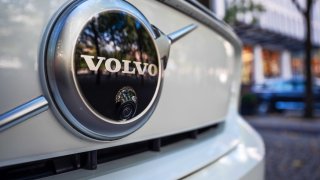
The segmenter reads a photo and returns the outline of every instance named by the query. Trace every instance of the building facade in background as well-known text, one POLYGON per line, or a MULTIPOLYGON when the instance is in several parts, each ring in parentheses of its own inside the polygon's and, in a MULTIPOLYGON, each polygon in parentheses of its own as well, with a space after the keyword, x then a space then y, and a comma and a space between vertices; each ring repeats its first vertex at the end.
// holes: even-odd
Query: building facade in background
MULTIPOLYGON (((304 71, 304 49, 305 25, 303 17, 292 2, 292 0, 252 0, 254 3, 263 5, 264 11, 259 13, 257 23, 252 23, 255 13, 250 12, 246 13, 237 13, 237 23, 231 24, 243 43, 243 65, 242 82, 244 85, 263 84, 267 81, 272 80, 283 79, 287 80, 297 78, 302 78, 304 71)), ((317 0, 313 7, 312 27, 313 29, 312 39, 313 45, 312 67, 314 76, 320 79, 320 4, 320 0, 317 0)), ((198 0, 204 5, 214 12, 218 18, 223 19, 227 11, 234 3, 249 2, 241 0, 198 0)), ((299 2, 304 8, 305 0, 300 0, 299 2)))

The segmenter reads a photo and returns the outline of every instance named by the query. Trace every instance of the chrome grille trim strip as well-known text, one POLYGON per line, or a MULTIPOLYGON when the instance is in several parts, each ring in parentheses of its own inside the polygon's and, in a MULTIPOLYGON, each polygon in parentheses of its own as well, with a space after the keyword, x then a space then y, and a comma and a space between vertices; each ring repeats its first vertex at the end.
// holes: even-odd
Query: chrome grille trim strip
POLYGON ((48 108, 48 101, 42 96, 40 96, 13 109, 0 115, 0 132, 1 132, 22 122, 34 116, 47 110, 48 108))

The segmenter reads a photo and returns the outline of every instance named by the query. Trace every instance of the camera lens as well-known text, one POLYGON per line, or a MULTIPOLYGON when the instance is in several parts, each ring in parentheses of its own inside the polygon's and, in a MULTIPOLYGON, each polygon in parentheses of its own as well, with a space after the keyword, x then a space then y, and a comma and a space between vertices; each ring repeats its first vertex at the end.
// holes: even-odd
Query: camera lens
POLYGON ((130 87, 122 87, 118 92, 116 96, 117 111, 117 115, 119 119, 124 120, 128 120, 134 117, 137 107, 137 97, 135 91, 130 87))
POLYGON ((120 119, 129 119, 133 117, 135 112, 135 108, 134 104, 131 103, 133 102, 127 102, 127 103, 122 105, 119 109, 119 110, 120 119))

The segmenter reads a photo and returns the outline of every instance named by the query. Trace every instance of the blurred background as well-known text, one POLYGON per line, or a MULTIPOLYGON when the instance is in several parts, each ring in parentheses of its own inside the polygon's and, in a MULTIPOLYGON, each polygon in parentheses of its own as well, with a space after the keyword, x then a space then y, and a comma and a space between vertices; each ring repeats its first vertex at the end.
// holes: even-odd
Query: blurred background
POLYGON ((260 134, 264 140, 266 147, 266 179, 320 179, 320 0, 202 0, 197 1, 202 4, 211 12, 215 14, 217 18, 222 19, 232 27, 243 43, 242 58, 243 63, 241 81, 242 81, 240 111, 245 118, 260 134))

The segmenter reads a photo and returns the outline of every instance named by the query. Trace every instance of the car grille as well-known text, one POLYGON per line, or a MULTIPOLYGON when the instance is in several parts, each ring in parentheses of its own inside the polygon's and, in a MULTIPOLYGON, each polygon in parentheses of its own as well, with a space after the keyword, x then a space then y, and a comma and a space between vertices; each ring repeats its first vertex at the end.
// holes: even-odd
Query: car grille
POLYGON ((161 148, 178 142, 187 139, 192 139, 196 140, 198 136, 204 135, 207 132, 215 130, 220 124, 216 124, 210 126, 186 132, 178 134, 163 137, 146 141, 140 142, 108 148, 91 151, 64 156, 26 163, 4 167, 0 167, 0 177, 3 179, 32 179, 45 177, 63 173, 79 169, 85 169, 92 170, 97 169, 97 164, 107 163, 111 161, 144 152, 149 151, 154 151, 158 152, 161 151, 161 148))

